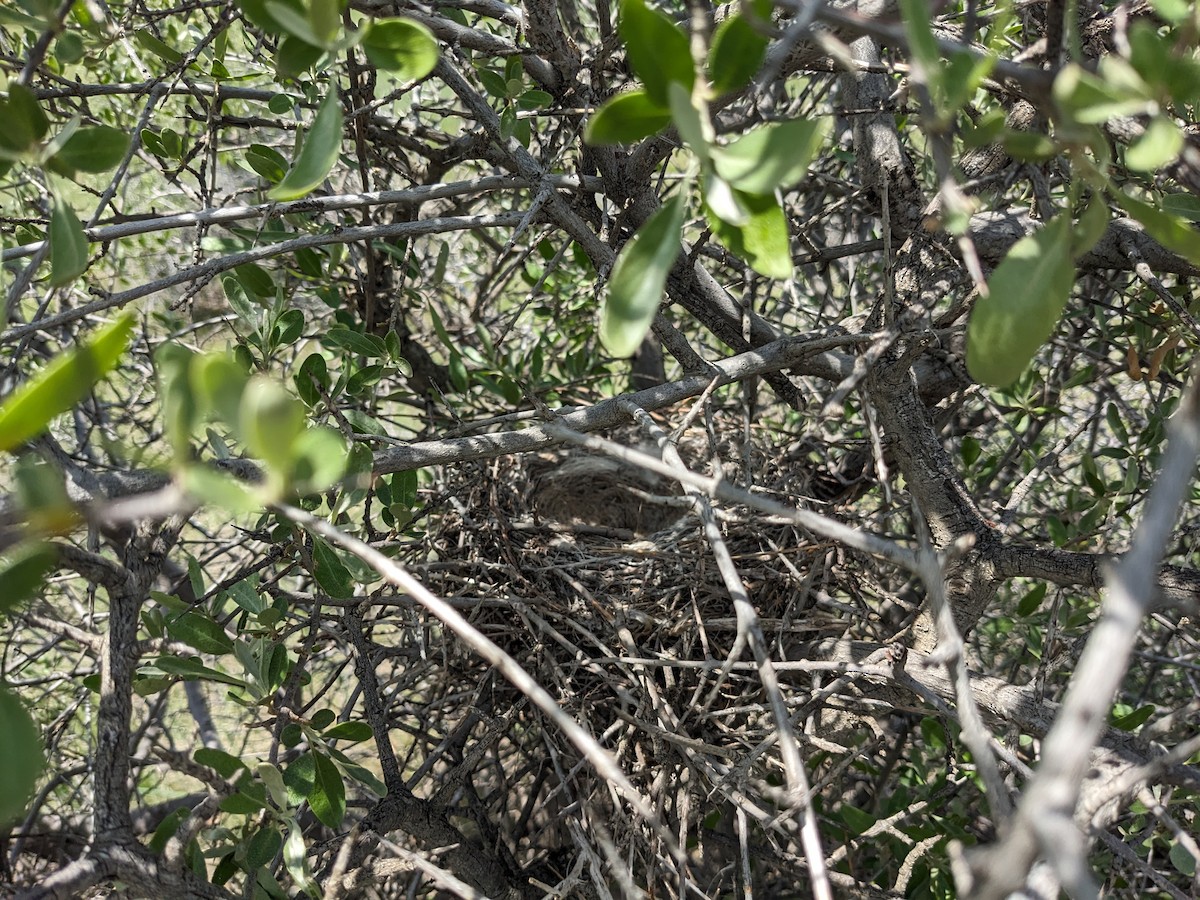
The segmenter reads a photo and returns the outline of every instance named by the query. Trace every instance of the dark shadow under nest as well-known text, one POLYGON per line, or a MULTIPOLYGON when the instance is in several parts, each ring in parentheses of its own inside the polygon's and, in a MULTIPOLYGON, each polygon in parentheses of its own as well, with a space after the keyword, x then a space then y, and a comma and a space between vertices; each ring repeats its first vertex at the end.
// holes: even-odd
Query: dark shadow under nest
MULTIPOLYGON (((537 881, 573 896, 623 896, 678 883, 682 873, 705 896, 720 897, 735 887, 739 850, 735 820, 744 813, 755 820, 755 885, 770 896, 793 896, 807 878, 794 815, 779 815, 780 764, 773 742, 776 732, 750 652, 743 652, 723 683, 716 678, 738 635, 735 611, 690 503, 677 486, 601 456, 558 451, 471 464, 438 472, 439 509, 425 540, 423 561, 410 566, 431 590, 458 606, 475 626, 505 650, 611 753, 689 856, 684 868, 672 861, 659 835, 632 815, 561 732, 434 620, 409 618, 394 634, 419 646, 392 649, 391 695, 393 720, 411 736, 408 765, 463 780, 454 802, 472 832, 537 881)), ((757 611, 773 660, 801 660, 812 642, 844 637, 880 637, 879 604, 860 576, 867 568, 849 552, 749 509, 719 508, 728 547, 757 611)), ((804 751, 819 760, 811 775, 832 802, 858 783, 843 772, 855 753, 880 749, 872 728, 837 726, 839 697, 810 702, 821 682, 793 670, 780 676, 804 751)), ((804 475, 779 463, 787 453, 764 438, 749 450, 754 472, 772 472, 777 484, 755 487, 793 503, 804 475)), ((683 454, 693 468, 703 472, 707 449, 683 454)))

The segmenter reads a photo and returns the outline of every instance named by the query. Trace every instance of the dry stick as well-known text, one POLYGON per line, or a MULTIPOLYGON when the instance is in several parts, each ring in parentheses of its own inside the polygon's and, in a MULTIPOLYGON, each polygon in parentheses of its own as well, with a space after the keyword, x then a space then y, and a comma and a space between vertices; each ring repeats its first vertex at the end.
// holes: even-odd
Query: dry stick
POLYGON ((433 594, 404 567, 355 537, 346 534, 333 525, 300 509, 284 505, 271 507, 288 519, 349 552, 367 564, 387 581, 408 594, 463 640, 468 646, 496 669, 551 719, 568 737, 602 777, 619 790, 643 819, 656 831, 679 862, 685 858, 669 831, 662 825, 650 804, 637 790, 603 747, 554 701, 552 696, 507 653, 473 626, 452 606, 433 594))
POLYGON ((1193 336, 1200 337, 1200 325, 1187 309, 1165 286, 1153 272, 1132 240, 1127 237, 1121 241, 1120 247, 1134 265, 1134 272, 1155 294, 1191 331, 1193 336))
POLYGON ((379 841, 380 845, 396 855, 401 861, 418 870, 441 889, 451 892, 454 896, 471 900, 488 900, 485 894, 462 880, 449 871, 433 863, 422 856, 381 837, 379 841))
MULTIPOLYGON (((725 664, 732 665, 748 641, 756 660, 761 683, 769 701, 775 721, 781 757, 788 783, 788 805, 801 811, 801 837, 808 863, 815 897, 832 899, 816 822, 807 775, 791 725, 790 718, 755 610, 719 527, 707 498, 699 488, 685 484, 685 492, 692 497, 723 582, 733 601, 738 624, 737 635, 725 664)), ((625 400, 623 406, 639 425, 657 441, 665 461, 678 476, 690 474, 674 446, 645 410, 625 400)), ((722 682, 729 670, 723 667, 717 678, 717 685, 722 682)), ((748 881, 743 889, 750 891, 748 881)), ((740 821, 744 825, 744 812, 740 821)))
POLYGON ((1097 898, 1100 893, 1086 862, 1084 840, 1072 819, 1091 752, 1105 726, 1106 716, 1126 670, 1144 617, 1150 613, 1155 602, 1157 568, 1190 485, 1200 446, 1200 369, 1198 365, 1169 426, 1170 440, 1158 478, 1151 489, 1131 547, 1107 576, 1102 614, 1079 661, 1057 720, 1042 745, 1041 762, 1020 803, 1013 827, 1002 843, 979 853, 969 860, 969 870, 959 866, 955 876, 961 889, 982 900, 998 900, 1020 887, 1039 852, 1052 864, 1068 892, 1077 898, 1097 898))
MULTIPOLYGON (((913 500, 914 519, 918 525, 920 576, 926 587, 933 610, 938 636, 938 646, 928 661, 943 663, 954 686, 963 739, 971 751, 985 784, 989 803, 1001 829, 1012 814, 1012 805, 991 746, 991 736, 985 726, 973 696, 970 677, 964 657, 964 641, 954 621, 953 612, 945 592, 945 573, 931 542, 928 528, 919 505, 913 500)), ((970 540, 959 540, 963 552, 974 542, 974 535, 966 535, 970 540)))
POLYGON ((0 345, 14 341, 36 331, 53 327, 122 305, 176 285, 199 279, 210 279, 216 275, 246 263, 288 254, 295 250, 331 244, 353 243, 378 239, 389 239, 480 228, 513 227, 522 219, 519 212, 485 216, 443 217, 420 221, 336 229, 328 233, 308 234, 293 239, 265 245, 187 268, 166 277, 117 294, 111 294, 71 310, 11 329, 0 335, 0 345))
MULTIPOLYGON (((506 175, 483 177, 473 180, 419 186, 407 189, 310 197, 290 202, 209 208, 193 212, 148 217, 105 227, 84 228, 84 233, 89 243, 106 243, 128 237, 157 232, 199 226, 225 225, 247 220, 258 220, 265 216, 281 216, 294 214, 313 215, 330 212, 404 203, 423 202, 471 194, 505 190, 522 190, 533 186, 529 179, 506 175)), ((578 189, 597 191, 601 186, 597 177, 548 176, 548 182, 556 188, 567 190, 578 189)), ((39 241, 0 250, 0 261, 4 262, 33 255, 46 247, 47 241, 39 241)))

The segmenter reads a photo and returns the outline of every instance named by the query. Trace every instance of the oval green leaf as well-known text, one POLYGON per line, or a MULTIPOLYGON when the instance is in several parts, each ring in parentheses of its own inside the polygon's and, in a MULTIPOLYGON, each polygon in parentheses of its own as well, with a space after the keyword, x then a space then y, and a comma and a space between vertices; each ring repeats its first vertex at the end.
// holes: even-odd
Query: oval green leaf
POLYGON ((648 7, 644 0, 622 0, 618 30, 620 37, 625 41, 629 62, 644 85, 648 95, 662 107, 668 104, 668 89, 671 82, 678 82, 690 91, 694 83, 695 74, 687 35, 663 14, 648 7))
POLYGON ((246 152, 246 162, 254 172, 272 184, 276 184, 282 181, 286 174, 287 166, 286 158, 275 149, 261 144, 252 144, 246 152))
POLYGON ((31 716, 16 696, 7 689, 0 688, 0 758, 5 762, 0 768, 0 823, 11 821, 21 814, 34 789, 44 764, 44 758, 40 736, 31 716))
POLYGON ((332 547, 319 538, 314 537, 312 544, 313 574, 319 586, 330 596, 336 599, 347 599, 353 596, 354 584, 351 574, 332 547))
POLYGON ((394 18, 374 21, 363 40, 362 47, 368 59, 378 68, 393 72, 403 81, 415 81, 426 77, 434 68, 438 59, 438 49, 435 37, 424 25, 409 19, 394 18))
POLYGON ((24 541, 8 549, 0 558, 0 584, 4 584, 4 594, 0 598, 0 613, 7 611, 35 595, 42 585, 46 574, 55 566, 57 553, 51 544, 40 541, 24 541))
MULTIPOLYGON (((743 14, 739 13, 728 18, 716 28, 708 61, 709 78, 714 94, 720 95, 741 89, 754 77, 762 63, 768 39, 757 31, 743 14)), ((769 22, 769 3, 764 18, 769 22)))
POLYGON ((198 613, 189 612, 167 621, 167 631, 173 637, 203 653, 222 655, 233 650, 233 641, 217 622, 198 613))
POLYGON ((683 85, 673 81, 668 88, 668 99, 673 121, 682 139, 705 165, 709 160, 715 139, 710 124, 697 106, 696 99, 683 85))
POLYGON ((239 432, 248 449, 278 473, 289 473, 291 469, 292 445, 305 426, 305 413, 303 405, 278 383, 266 377, 256 377, 248 383, 242 395, 239 414, 239 432))
POLYGON ((209 767, 226 779, 231 779, 238 771, 249 768, 242 759, 218 748, 197 748, 193 754, 193 759, 199 764, 209 767))
POLYGON ((368 723, 361 721, 351 721, 337 724, 325 731, 322 736, 327 739, 343 740, 355 743, 370 739, 373 735, 373 731, 368 723))
POLYGON ((251 872, 263 866, 269 865, 283 847, 283 839, 278 827, 273 824, 269 824, 257 830, 247 843, 245 862, 246 869, 251 872))
POLYGON ((85 397, 93 385, 113 368, 124 351, 133 327, 133 316, 124 315, 74 350, 62 354, 11 394, 0 407, 0 451, 9 450, 40 433, 55 416, 68 410, 85 397))
POLYGON ((756 195, 733 191, 737 204, 749 215, 746 222, 734 225, 713 212, 706 202, 705 207, 706 216, 715 236, 730 252, 743 259, 756 271, 770 278, 783 279, 792 277, 793 268, 786 217, 774 195, 756 195))
POLYGON ((345 815, 345 789, 341 774, 334 763, 322 753, 314 753, 315 773, 315 780, 308 798, 313 813, 321 822, 331 828, 338 829, 345 815))
POLYGON ((73 133, 59 152, 55 155, 54 160, 73 170, 91 173, 101 173, 112 169, 118 165, 124 156, 129 146, 129 136, 126 132, 107 126, 81 127, 73 133))
POLYGON ((283 180, 267 194, 269 198, 276 201, 291 201, 304 196, 320 185, 332 168, 337 159, 342 137, 343 113, 336 87, 331 85, 305 138, 299 153, 283 180))
POLYGON ((682 228, 686 207, 685 190, 681 190, 650 217, 644 225, 622 249, 616 260, 608 285, 607 298, 602 312, 600 338, 605 348, 615 357, 628 357, 634 353, 648 331, 658 309, 667 277, 679 253, 682 228))
POLYGON ((321 491, 338 481, 345 472, 348 454, 344 440, 339 432, 329 427, 310 428, 300 434, 293 445, 294 467, 293 476, 299 489, 305 493, 321 491))
POLYGON ((604 103, 589 120, 585 133, 585 142, 595 145, 624 144, 634 143, 658 132, 671 123, 670 111, 652 100, 644 90, 635 90, 616 95, 604 103))
POLYGON ((1004 387, 1015 381, 1054 329, 1069 297, 1075 279, 1071 255, 1071 221, 1069 215, 1060 215, 1037 232, 1018 241, 988 280, 989 294, 976 302, 968 329, 967 364, 971 376, 981 383, 1004 387))
POLYGON ((823 142, 829 129, 828 119, 796 119, 773 123, 751 130, 727 146, 713 150, 713 158, 717 172, 734 187, 749 194, 769 194, 780 188, 788 187, 803 178, 814 155, 823 142))
POLYGON ((53 201, 49 234, 50 243, 51 285, 57 287, 71 282, 86 270, 88 261, 88 243, 82 225, 72 209, 60 198, 56 196, 53 201))

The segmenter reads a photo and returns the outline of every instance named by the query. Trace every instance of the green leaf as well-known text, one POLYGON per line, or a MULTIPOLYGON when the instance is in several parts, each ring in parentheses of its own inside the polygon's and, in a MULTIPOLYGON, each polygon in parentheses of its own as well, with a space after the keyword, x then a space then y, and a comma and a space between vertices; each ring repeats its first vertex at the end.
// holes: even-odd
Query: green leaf
POLYGON ((1193 222, 1200 221, 1200 197, 1187 193, 1170 193, 1163 195, 1160 205, 1162 212, 1172 216, 1178 216, 1193 222))
POLYGON ((322 823, 333 829, 339 828, 345 815, 345 788, 341 774, 334 763, 322 753, 314 753, 315 771, 314 784, 308 798, 313 813, 322 823))
POLYGON ((281 182, 268 193, 269 199, 277 201, 291 201, 304 196, 320 185, 332 168, 337 159, 342 137, 343 113, 336 86, 331 85, 325 99, 322 103, 292 167, 281 182))
POLYGON ((290 345, 298 339, 304 330, 305 324, 304 313, 299 309, 292 308, 284 311, 276 321, 271 333, 271 340, 274 346, 283 346, 290 345))
POLYGON ((54 18, 48 9, 43 11, 41 18, 36 18, 0 5, 0 23, 26 29, 35 32, 39 32, 54 25, 54 18))
POLYGON ((621 0, 618 32, 626 45, 628 60, 645 87, 647 94, 662 107, 668 105, 668 91, 670 83, 677 82, 690 92, 694 84, 695 74, 687 35, 663 14, 647 6, 645 0, 621 0))
POLYGON ((284 864, 295 883, 303 890, 308 891, 313 884, 307 860, 307 853, 302 830, 299 824, 293 820, 289 822, 288 833, 283 849, 284 864))
POLYGON ((248 379, 242 368, 230 354, 223 352, 213 352, 195 357, 189 367, 189 378, 198 417, 219 421, 234 426, 238 420, 241 398, 248 379))
POLYGON ((1064 66, 1056 78, 1052 90, 1054 99, 1064 113, 1079 123, 1088 124, 1102 123, 1113 117, 1134 115, 1150 112, 1155 104, 1152 93, 1129 63, 1107 56, 1099 74, 1093 74, 1074 63, 1064 66))
POLYGON ((284 779, 288 792, 288 805, 293 808, 306 800, 310 793, 315 782, 315 771, 314 754, 310 752, 304 752, 293 760, 284 771, 284 779))
POLYGON ((320 427, 306 430, 297 438, 292 448, 294 469, 292 474, 301 493, 320 492, 340 480, 345 470, 348 453, 345 443, 340 433, 329 427, 320 427))
POLYGON ((314 29, 310 16, 311 8, 305 8, 304 4, 285 2, 278 0, 265 0, 262 6, 277 30, 281 29, 291 36, 297 38, 314 47, 327 49, 328 40, 314 29))
POLYGON ((332 547, 319 537, 313 536, 312 543, 312 555, 314 567, 313 575, 321 588, 331 597, 338 599, 347 599, 353 596, 354 582, 349 571, 332 547))
POLYGON ((1017 609, 1017 614, 1022 617, 1029 616, 1039 608, 1047 593, 1048 585, 1044 582, 1036 585, 1025 595, 1019 603, 1017 609))
POLYGON ((614 265, 601 318, 600 340, 614 357, 628 357, 634 353, 649 329, 661 300, 667 277, 679 253, 683 222, 686 210, 686 189, 682 189, 655 212, 621 250, 614 265))
POLYGON ((1191 878, 1195 876, 1197 868, 1197 860, 1181 841, 1176 840, 1172 845, 1168 855, 1170 861, 1176 870, 1186 877, 1191 878))
POLYGON ((155 830, 149 842, 150 849, 157 854, 162 853, 171 837, 175 834, 182 822, 190 815, 191 811, 186 806, 176 810, 165 817, 155 830))
POLYGON ((616 95, 604 103, 591 117, 585 131, 585 141, 592 145, 625 144, 633 143, 658 132, 671 123, 671 115, 668 109, 656 103, 642 90, 635 90, 616 95))
POLYGON ((0 406, 0 451, 10 450, 40 433, 55 416, 68 410, 85 397, 96 382, 114 367, 124 351, 133 328, 133 316, 125 314, 74 350, 61 354, 24 384, 9 395, 0 406))
POLYGON ((373 732, 369 724, 361 721, 339 723, 323 732, 323 737, 327 739, 348 741, 356 743, 373 738, 373 732))
POLYGON ((378 68, 393 72, 403 81, 415 81, 426 77, 436 65, 438 58, 437 42, 431 31, 420 23, 404 18, 375 20, 363 40, 362 49, 369 60, 378 68))
POLYGON ((280 79, 295 78, 307 71, 326 55, 324 50, 291 34, 285 34, 280 40, 276 55, 276 66, 277 74, 280 79))
POLYGON ((1102 195, 1098 194, 1092 198, 1072 232, 1072 255, 1077 258, 1091 250, 1106 232, 1110 219, 1110 215, 1107 203, 1102 195))
POLYGON ((166 674, 182 678, 186 680, 202 680, 213 681, 243 688, 247 687, 244 681, 204 665, 192 657, 161 656, 152 661, 152 667, 166 674))
POLYGON ((49 128, 49 122, 31 90, 23 85, 10 83, 8 87, 8 98, 6 102, 0 101, 0 120, 5 124, 0 130, 0 146, 18 154, 31 150, 35 144, 45 136, 49 128))
POLYGON ((1018 241, 988 280, 988 296, 977 299, 968 330, 967 362, 970 373, 978 382, 1003 387, 1014 382, 1053 331, 1068 299, 1074 282, 1074 269, 1070 254, 1071 223, 1069 215, 1060 215, 1035 233, 1018 241))
POLYGON ((167 621, 167 631, 173 637, 203 653, 222 655, 233 650, 233 641, 219 624, 212 619, 195 612, 189 612, 167 621))
POLYGON ((5 688, 0 688, 0 759, 4 760, 0 768, 0 822, 9 822, 17 818, 24 810, 44 766, 44 756, 39 732, 32 718, 15 694, 5 688))
POLYGON ((451 350, 450 359, 445 362, 450 374, 450 384, 454 385, 454 389, 465 395, 470 385, 470 375, 467 371, 467 363, 463 362, 462 355, 458 350, 451 350))
POLYGON ((258 868, 269 865, 282 848, 283 840, 280 830, 273 824, 269 824, 255 831, 246 845, 245 865, 248 871, 252 871, 258 868))
POLYGON ((771 194, 778 188, 786 188, 803 178, 814 155, 823 142, 829 129, 828 119, 796 119, 773 123, 751 130, 727 146, 713 150, 713 157, 717 172, 735 188, 750 194, 771 194))
POLYGON ((320 46, 327 46, 336 38, 341 26, 341 0, 309 0, 308 19, 312 32, 317 38, 320 46))
POLYGON ((33 454, 25 454, 19 459, 13 472, 18 504, 32 532, 59 533, 68 531, 75 525, 77 518, 75 508, 67 494, 63 473, 55 466, 33 454))
POLYGON ((168 45, 147 30, 141 30, 135 33, 134 38, 141 47, 169 64, 174 65, 182 61, 183 57, 181 53, 168 45))
POLYGON ((1042 162, 1053 158, 1061 151, 1057 142, 1047 135, 1034 132, 1014 131, 1006 131, 1001 136, 1001 143, 1006 152, 1018 160, 1030 162, 1042 162))
POLYGON ((324 336, 324 340, 349 351, 373 358, 382 358, 388 355, 386 343, 377 336, 353 330, 344 326, 334 326, 328 330, 324 336))
POLYGON ((554 99, 552 95, 547 92, 536 89, 529 89, 522 92, 517 99, 517 105, 520 110, 525 111, 530 111, 547 107, 553 103, 554 99))
POLYGON ((477 74, 487 93, 496 98, 502 100, 507 98, 508 89, 507 82, 503 75, 491 68, 483 67, 477 69, 477 74))
MULTIPOLYGON (((740 89, 750 82, 761 66, 768 42, 767 37, 756 30, 745 15, 739 13, 729 17, 716 28, 713 38, 708 63, 709 78, 714 94, 718 96, 740 89)), ((769 4, 755 4, 759 7, 767 6, 759 15, 764 21, 769 22, 769 4)))
POLYGON ((318 730, 323 730, 333 724, 336 720, 336 713, 327 707, 323 707, 312 712, 309 718, 310 724, 318 730))
POLYGON ((321 388, 328 391, 330 382, 326 360, 320 352, 313 352, 306 357, 296 373, 294 380, 298 393, 302 400, 312 408, 322 401, 321 388))
POLYGON ((1125 209, 1145 227, 1150 236, 1171 250, 1183 256, 1195 265, 1200 265, 1200 233, 1188 226, 1180 219, 1132 197, 1126 194, 1118 194, 1117 199, 1125 209))
POLYGON ((268 762, 263 762, 256 765, 255 770, 261 781, 267 789, 274 804, 281 809, 287 809, 289 804, 288 794, 282 773, 278 767, 268 762))
POLYGON ((51 270, 50 283, 56 287, 70 283, 86 270, 88 262, 88 242, 81 223, 69 205, 56 194, 53 200, 49 233, 51 270))
MULTIPOLYGON (((224 593, 230 598, 241 608, 251 613, 258 614, 268 606, 256 588, 256 579, 252 577, 242 580, 229 587, 224 593)), ((196 593, 203 593, 201 590, 196 593)))
POLYGON ((241 514, 258 511, 263 507, 264 502, 255 489, 240 482, 226 473, 210 469, 200 465, 187 465, 182 471, 180 476, 183 489, 192 499, 204 504, 220 507, 229 512, 241 514))
POLYGON ((37 594, 44 582, 45 575, 54 568, 58 556, 52 545, 40 541, 28 540, 9 548, 0 557, 0 583, 5 587, 0 598, 0 613, 10 610, 37 594))
POLYGON ((712 133, 711 124, 706 122, 689 90, 677 82, 672 82, 668 88, 668 99, 673 121, 682 139, 705 164, 710 158, 715 137, 712 133))
POLYGON ((231 779, 238 771, 249 768, 240 758, 218 748, 199 748, 192 753, 194 761, 215 771, 224 778, 231 779))
POLYGON ((341 758, 341 765, 344 772, 349 776, 368 788, 378 797, 385 797, 388 792, 387 787, 367 768, 341 758))
MULTIPOLYGON (((940 71, 940 53, 930 25, 933 19, 927 0, 899 0, 905 30, 913 58, 923 69, 923 76, 929 82, 935 80, 940 71)), ((935 88, 935 84, 929 83, 931 90, 935 88)))
POLYGON ((973 466, 980 456, 982 452, 982 447, 978 439, 970 435, 965 435, 962 440, 960 453, 963 463, 968 467, 973 466))
POLYGON ((253 263, 247 263, 235 268, 232 274, 248 295, 259 298, 273 298, 276 293, 276 286, 270 273, 260 265, 253 263))
POLYGON ((265 797, 257 797, 243 790, 221 799, 217 807, 222 811, 232 815, 257 816, 262 810, 266 808, 265 797))
POLYGON ((1184 137, 1178 126, 1163 114, 1151 118, 1143 135, 1127 148, 1125 154, 1126 166, 1135 171, 1149 172, 1160 168, 1175 159, 1183 148, 1184 137))
POLYGON ((292 447, 305 425, 306 416, 303 405, 284 388, 272 379, 264 376, 257 376, 248 383, 242 396, 239 414, 239 432, 248 449, 278 473, 289 474, 292 468, 292 447))
POLYGON ((744 224, 734 225, 716 215, 709 205, 705 204, 706 216, 715 236, 730 252, 743 259, 759 273, 771 278, 786 279, 792 277, 793 269, 786 216, 774 195, 756 195, 734 190, 734 196, 739 206, 747 212, 748 218, 744 224))
POLYGON ((842 819, 855 835, 861 835, 874 825, 876 821, 876 817, 865 811, 844 803, 840 808, 839 812, 842 819))
POLYGON ((406 470, 393 475, 391 485, 394 502, 403 505, 406 509, 411 509, 416 505, 418 493, 418 478, 416 470, 406 470))
POLYGON ((155 366, 158 374, 160 399, 164 420, 166 436, 175 454, 177 462, 186 462, 191 456, 190 440, 198 421, 198 408, 190 376, 190 370, 195 354, 182 344, 168 342, 159 346, 154 355, 155 366))
POLYGON ((91 173, 101 173, 115 168, 123 158, 129 146, 130 136, 124 131, 106 126, 80 127, 71 136, 53 159, 71 169, 91 173))
POLYGON ((1127 714, 1114 717, 1111 723, 1117 729, 1128 732, 1134 731, 1151 718, 1158 709, 1152 704, 1147 704, 1127 714))

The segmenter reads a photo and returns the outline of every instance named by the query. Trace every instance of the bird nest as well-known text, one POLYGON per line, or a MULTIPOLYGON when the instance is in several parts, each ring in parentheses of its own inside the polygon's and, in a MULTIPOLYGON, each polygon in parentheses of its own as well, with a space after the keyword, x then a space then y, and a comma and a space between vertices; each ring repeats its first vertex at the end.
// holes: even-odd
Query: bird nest
MULTIPOLYGON (((464 610, 473 625, 517 661, 608 751, 639 792, 656 807, 660 825, 653 826, 632 811, 561 730, 530 705, 524 696, 450 635, 426 633, 439 647, 425 651, 439 666, 425 674, 421 715, 458 704, 459 730, 492 750, 480 757, 472 781, 497 835, 549 885, 577 882, 604 860, 635 877, 644 888, 679 878, 662 843, 666 833, 690 850, 690 877, 715 896, 728 889, 728 865, 739 858, 733 822, 748 807, 756 817, 779 805, 779 753, 769 749, 777 732, 751 652, 743 650, 735 607, 696 514, 677 484, 599 455, 557 451, 462 465, 439 473, 443 513, 432 518, 423 563, 413 566, 427 586, 464 610)), ((772 658, 798 660, 815 640, 848 634, 873 618, 862 595, 861 568, 844 549, 750 510, 718 508, 726 545, 755 610, 772 658)), ((804 473, 783 464, 785 450, 764 437, 740 453, 757 477, 769 472, 776 483, 754 488, 793 503, 804 473)), ((797 817, 782 816, 772 826, 780 852, 764 855, 765 878, 793 890, 806 874, 793 832, 797 817)), ((789 699, 809 695, 812 685, 793 673, 783 688, 789 699)), ((707 442, 682 454, 695 470, 709 457, 707 442)))

